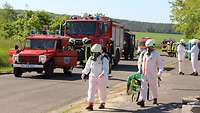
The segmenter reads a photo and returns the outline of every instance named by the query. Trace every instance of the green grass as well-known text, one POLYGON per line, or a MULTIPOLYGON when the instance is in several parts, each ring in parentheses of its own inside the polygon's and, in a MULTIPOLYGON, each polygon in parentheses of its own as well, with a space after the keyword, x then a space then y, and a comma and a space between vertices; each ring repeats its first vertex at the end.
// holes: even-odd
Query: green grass
POLYGON ((9 67, 0 67, 0 73, 12 73, 13 72, 13 68, 11 66, 9 67))
POLYGON ((10 48, 14 48, 14 41, 10 40, 0 39, 0 73, 5 72, 11 72, 12 70, 12 69, 9 64, 8 61, 9 56, 8 51, 9 53, 10 48))
POLYGON ((183 38, 183 35, 179 34, 169 34, 157 33, 153 33, 141 32, 137 32, 135 33, 136 35, 136 39, 138 39, 144 37, 148 37, 153 38, 156 42, 156 44, 160 44, 161 43, 163 39, 170 38, 172 38, 176 40, 177 41, 181 41, 179 40, 183 38))

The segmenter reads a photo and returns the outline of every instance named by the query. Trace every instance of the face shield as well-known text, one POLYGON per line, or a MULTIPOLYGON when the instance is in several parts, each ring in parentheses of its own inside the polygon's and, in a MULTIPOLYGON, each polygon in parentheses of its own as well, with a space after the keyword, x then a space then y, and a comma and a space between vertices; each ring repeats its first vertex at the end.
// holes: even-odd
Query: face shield
POLYGON ((154 46, 150 46, 148 47, 147 48, 147 54, 148 56, 152 54, 150 53, 155 50, 155 47, 154 46))
POLYGON ((96 61, 98 56, 102 55, 101 54, 100 52, 92 52, 92 60, 96 61))

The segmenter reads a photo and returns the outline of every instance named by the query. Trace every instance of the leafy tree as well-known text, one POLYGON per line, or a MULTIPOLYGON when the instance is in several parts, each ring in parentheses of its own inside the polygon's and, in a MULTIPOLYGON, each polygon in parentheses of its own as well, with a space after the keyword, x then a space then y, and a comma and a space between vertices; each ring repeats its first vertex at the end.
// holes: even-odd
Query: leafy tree
POLYGON ((13 29, 15 29, 14 34, 12 37, 13 39, 18 41, 21 47, 23 47, 23 46, 24 42, 23 44, 25 37, 28 37, 26 36, 30 35, 31 31, 33 28, 38 29, 40 28, 40 22, 38 17, 37 14, 36 14, 31 11, 24 11, 24 13, 22 13, 17 16, 17 20, 14 22, 13 23, 13 29))
POLYGON ((171 13, 172 11, 171 20, 175 23, 175 27, 178 32, 182 32, 185 36, 186 38, 190 38, 199 37, 200 35, 200 5, 200 0, 175 0, 170 2, 171 4, 171 9, 172 7, 171 13))
POLYGON ((63 15, 65 16, 57 16, 54 18, 52 20, 50 24, 50 32, 52 33, 56 33, 54 32, 58 29, 60 29, 60 25, 63 26, 61 25, 65 22, 64 21, 68 19, 70 17, 67 15, 63 15))
POLYGON ((12 28, 13 26, 12 27, 12 22, 16 20, 16 16, 17 14, 16 12, 11 5, 6 2, 3 4, 3 9, 1 9, 0 20, 0 37, 3 37, 7 39, 11 37, 12 36, 14 32, 12 28))
POLYGON ((45 24, 46 25, 49 26, 52 18, 48 12, 44 11, 39 11, 35 12, 35 13, 39 19, 40 27, 41 30, 45 24))
POLYGON ((2 16, 3 17, 5 22, 11 22, 15 20, 17 15, 16 11, 15 11, 11 5, 7 2, 6 1, 3 5, 2 16))

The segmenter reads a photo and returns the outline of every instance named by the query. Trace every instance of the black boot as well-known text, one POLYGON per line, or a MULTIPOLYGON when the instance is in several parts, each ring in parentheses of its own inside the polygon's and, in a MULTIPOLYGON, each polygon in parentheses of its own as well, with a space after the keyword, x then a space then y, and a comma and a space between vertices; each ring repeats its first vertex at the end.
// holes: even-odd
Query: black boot
POLYGON ((183 72, 179 72, 179 75, 184 75, 184 73, 183 72))
POLYGON ((105 109, 105 103, 101 103, 99 107, 99 109, 105 109))
POLYGON ((93 111, 93 103, 89 103, 87 107, 85 108, 89 111, 93 111))
POLYGON ((195 75, 195 72, 194 72, 189 75, 195 75))
POLYGON ((145 107, 145 101, 142 100, 142 101, 137 102, 137 105, 140 105, 140 107, 145 107))
POLYGON ((194 76, 198 76, 198 72, 195 72, 194 76))
POLYGON ((153 100, 153 104, 157 104, 157 98, 154 98, 153 100))

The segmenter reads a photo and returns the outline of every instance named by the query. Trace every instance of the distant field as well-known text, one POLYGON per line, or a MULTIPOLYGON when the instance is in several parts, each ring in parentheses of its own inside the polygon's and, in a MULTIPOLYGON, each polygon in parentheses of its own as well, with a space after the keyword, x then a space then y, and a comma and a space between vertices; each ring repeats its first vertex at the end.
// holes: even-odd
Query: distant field
POLYGON ((168 38, 172 38, 176 40, 177 41, 178 41, 183 38, 183 35, 177 34, 167 34, 157 33, 153 33, 139 32, 134 33, 136 34, 136 39, 144 37, 149 37, 155 39, 156 43, 156 44, 160 44, 163 39, 168 38))

